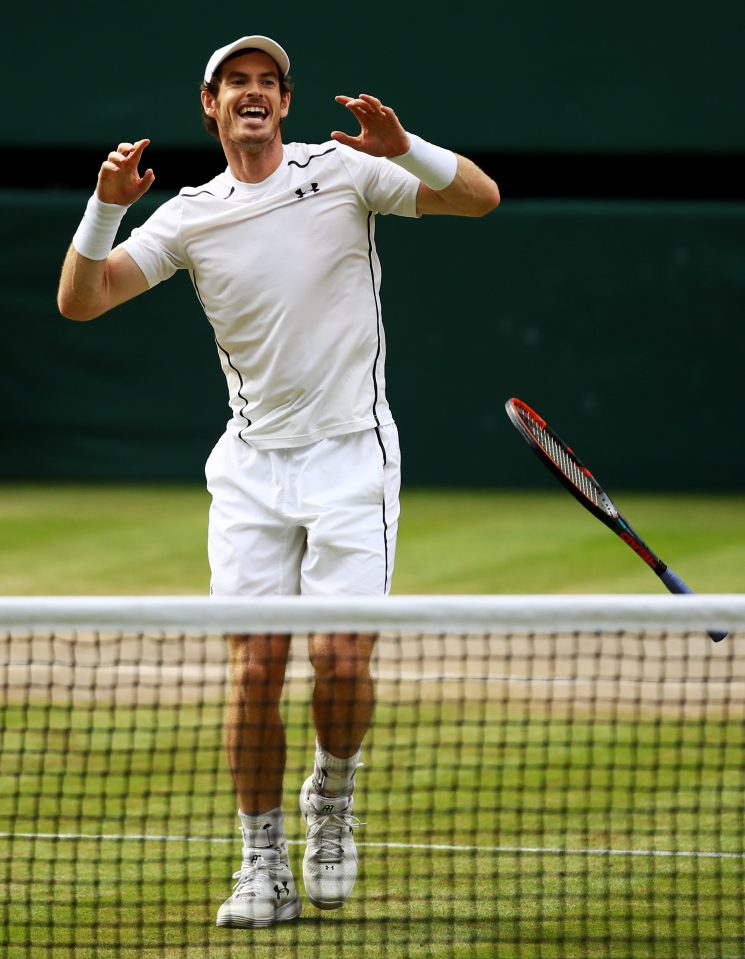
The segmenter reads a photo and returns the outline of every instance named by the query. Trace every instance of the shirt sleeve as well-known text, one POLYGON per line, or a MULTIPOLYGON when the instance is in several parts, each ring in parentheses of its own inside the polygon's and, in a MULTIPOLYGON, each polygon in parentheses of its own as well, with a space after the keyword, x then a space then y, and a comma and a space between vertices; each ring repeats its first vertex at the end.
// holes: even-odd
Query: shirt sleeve
POLYGON ((179 230, 181 219, 181 197, 174 197, 158 208, 142 226, 133 230, 129 238, 120 245, 132 258, 142 271, 151 288, 174 275, 178 269, 188 268, 180 241, 179 230))
POLYGON ((339 155, 357 190, 370 210, 377 213, 388 214, 417 218, 416 199, 420 181, 417 177, 385 158, 374 157, 340 144, 339 155))

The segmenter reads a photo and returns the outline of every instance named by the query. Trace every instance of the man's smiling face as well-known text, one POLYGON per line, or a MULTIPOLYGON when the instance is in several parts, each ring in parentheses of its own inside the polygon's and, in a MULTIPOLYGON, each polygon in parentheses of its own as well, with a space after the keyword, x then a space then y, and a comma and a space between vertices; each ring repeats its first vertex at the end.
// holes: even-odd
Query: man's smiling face
POLYGON ((254 51, 232 57, 221 68, 218 94, 213 98, 207 93, 202 96, 205 109, 217 122, 221 141, 229 142, 257 153, 278 136, 281 120, 289 113, 290 91, 282 93, 278 65, 267 53, 254 51))

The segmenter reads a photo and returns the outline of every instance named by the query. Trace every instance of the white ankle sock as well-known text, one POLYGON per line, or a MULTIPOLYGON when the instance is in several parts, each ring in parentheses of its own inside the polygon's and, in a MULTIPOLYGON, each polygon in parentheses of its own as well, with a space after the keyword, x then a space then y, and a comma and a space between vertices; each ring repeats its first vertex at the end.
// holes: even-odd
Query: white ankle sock
POLYGON ((287 850, 288 846, 285 834, 283 811, 280 806, 256 816, 243 813, 239 808, 238 813, 243 837, 244 855, 246 850, 274 849, 279 852, 281 861, 285 863, 289 862, 287 850))
POLYGON ((339 758, 326 751, 320 744, 316 743, 315 761, 313 778, 316 786, 321 794, 331 798, 353 794, 354 784, 356 770, 362 763, 360 762, 361 748, 350 758, 339 758))

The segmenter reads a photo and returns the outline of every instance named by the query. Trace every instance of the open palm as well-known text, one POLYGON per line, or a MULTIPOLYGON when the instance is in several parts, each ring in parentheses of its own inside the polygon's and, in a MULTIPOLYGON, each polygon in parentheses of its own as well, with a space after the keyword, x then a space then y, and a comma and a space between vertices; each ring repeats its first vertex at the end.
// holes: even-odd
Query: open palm
POLYGON ((366 94, 361 94, 357 99, 342 95, 335 97, 336 101, 352 112, 360 123, 360 133, 354 137, 340 131, 333 131, 331 135, 332 139, 361 152, 374 156, 385 157, 399 156, 409 150, 409 138, 392 108, 383 105, 379 99, 366 94))

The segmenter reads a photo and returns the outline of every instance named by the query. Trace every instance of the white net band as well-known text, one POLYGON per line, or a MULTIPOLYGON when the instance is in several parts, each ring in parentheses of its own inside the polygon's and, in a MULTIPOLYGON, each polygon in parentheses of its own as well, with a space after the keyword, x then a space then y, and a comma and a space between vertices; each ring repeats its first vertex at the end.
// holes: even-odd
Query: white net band
POLYGON ((0 629, 10 632, 68 629, 215 632, 227 633, 319 631, 344 632, 414 631, 475 635, 487 632, 511 633, 640 630, 664 630, 684 632, 713 630, 740 631, 745 627, 745 595, 710 595, 476 596, 407 596, 379 598, 274 597, 260 598, 214 598, 185 596, 123 597, 9 597, 0 599, 0 629))

